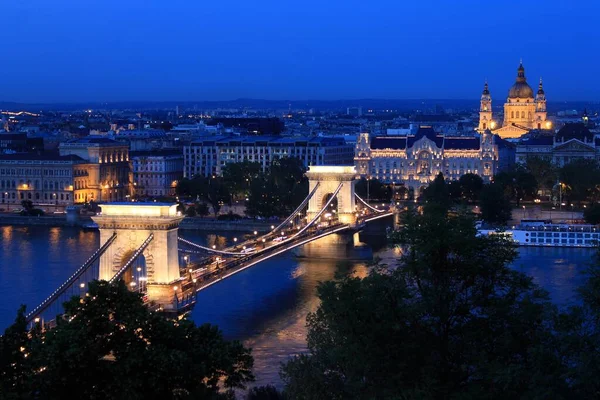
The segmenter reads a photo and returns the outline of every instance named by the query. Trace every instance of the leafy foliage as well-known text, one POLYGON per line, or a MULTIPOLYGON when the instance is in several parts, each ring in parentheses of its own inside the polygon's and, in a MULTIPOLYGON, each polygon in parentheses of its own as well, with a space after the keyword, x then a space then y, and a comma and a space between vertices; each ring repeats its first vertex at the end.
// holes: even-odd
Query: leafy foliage
POLYGON ((37 398, 52 399, 80 398, 85 399, 130 399, 167 398, 190 399, 194 398, 213 399, 229 398, 233 396, 222 389, 243 388, 245 384, 253 379, 251 371, 253 360, 249 351, 238 342, 226 342, 217 328, 207 324, 198 326, 186 319, 175 321, 150 311, 143 303, 139 294, 129 291, 123 282, 113 285, 102 281, 90 283, 89 296, 80 300, 78 296, 65 304, 65 319, 59 319, 56 328, 44 332, 38 331, 22 344, 26 329, 21 311, 15 325, 8 330, 2 346, 2 384, 9 394, 27 393, 37 398), (24 371, 7 371, 3 364, 20 355, 21 359, 17 363, 24 371))
POLYGON ((537 196, 538 185, 535 177, 522 166, 518 164, 514 169, 496 174, 494 177, 494 183, 495 183, 504 189, 505 196, 516 201, 517 206, 519 206, 521 200, 531 200, 537 196))
POLYGON ((555 183, 558 177, 558 169, 551 161, 540 157, 528 157, 526 161, 525 168, 534 178, 539 186, 540 189, 547 190, 551 190, 555 183))
POLYGON ((596 160, 579 158, 563 166, 559 172, 561 182, 566 186, 563 192, 563 196, 570 202, 581 202, 587 200, 594 201, 598 199, 600 180, 600 168, 596 160))
POLYGON ((485 185, 480 195, 480 204, 481 218, 488 223, 504 225, 512 218, 512 207, 510 201, 506 195, 506 191, 497 183, 493 183, 489 185, 485 185))
POLYGON ((554 349, 557 344, 552 334, 552 323, 555 310, 544 293, 529 278, 507 266, 516 256, 515 248, 500 235, 477 237, 473 219, 464 213, 450 214, 443 204, 426 203, 422 216, 413 211, 406 214, 404 227, 391 236, 405 250, 396 270, 377 269, 364 279, 348 277, 321 284, 318 290, 321 303, 317 311, 307 317, 309 354, 299 355, 283 366, 282 374, 289 399, 446 399, 567 398, 568 388, 564 376, 565 369, 554 349))
POLYGON ((251 181, 249 200, 247 203, 246 213, 251 216, 270 217, 275 216, 282 217, 291 214, 308 194, 308 179, 304 176, 306 169, 300 160, 293 158, 281 158, 273 162, 268 172, 260 175, 251 181))
POLYGON ((179 183, 176 189, 178 195, 191 197, 193 199, 201 199, 206 201, 212 206, 215 216, 218 214, 222 204, 230 202, 230 194, 223 178, 214 176, 208 177, 198 175, 190 179, 184 178, 179 183))
POLYGON ((385 202, 389 202, 392 197, 392 189, 390 186, 383 183, 379 180, 374 178, 369 180, 362 178, 356 183, 355 192, 362 198, 366 200, 368 199, 374 201, 385 202))
POLYGON ((259 163, 247 161, 237 163, 229 163, 224 166, 222 174, 224 181, 227 186, 230 193, 237 198, 245 198, 248 194, 250 190, 251 184, 261 173, 261 167, 259 163))

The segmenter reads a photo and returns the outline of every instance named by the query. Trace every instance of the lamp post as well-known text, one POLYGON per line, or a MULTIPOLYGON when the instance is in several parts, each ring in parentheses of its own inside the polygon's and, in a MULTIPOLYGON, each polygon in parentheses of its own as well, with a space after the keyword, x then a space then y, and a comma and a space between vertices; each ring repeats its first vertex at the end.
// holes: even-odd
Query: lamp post
POLYGON ((367 204, 369 203, 370 199, 370 178, 368 175, 367 180, 367 204))

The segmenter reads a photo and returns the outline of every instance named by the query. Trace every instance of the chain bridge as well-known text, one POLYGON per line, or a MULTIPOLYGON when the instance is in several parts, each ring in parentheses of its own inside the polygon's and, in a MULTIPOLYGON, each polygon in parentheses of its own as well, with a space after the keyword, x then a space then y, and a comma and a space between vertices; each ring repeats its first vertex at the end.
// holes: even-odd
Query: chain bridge
POLYGON ((27 314, 27 321, 31 324, 40 323, 49 328, 62 312, 62 304, 74 296, 86 296, 89 281, 100 279, 112 282, 123 279, 130 289, 142 293, 144 301, 153 309, 176 314, 186 313, 194 306, 197 293, 235 274, 280 254, 302 246, 307 247, 325 237, 335 235, 345 235, 351 237, 371 221, 392 216, 394 211, 385 207, 373 207, 355 193, 356 172, 353 166, 312 166, 306 174, 309 180, 309 193, 293 213, 267 233, 259 236, 257 232, 249 239, 225 248, 203 246, 178 236, 178 227, 183 217, 177 211, 177 205, 158 203, 114 203, 102 204, 102 213, 92 218, 99 226, 101 247, 61 285, 40 304, 27 314), (191 263, 191 256, 195 256, 196 261, 191 263), (182 252, 184 262, 180 263, 182 252))

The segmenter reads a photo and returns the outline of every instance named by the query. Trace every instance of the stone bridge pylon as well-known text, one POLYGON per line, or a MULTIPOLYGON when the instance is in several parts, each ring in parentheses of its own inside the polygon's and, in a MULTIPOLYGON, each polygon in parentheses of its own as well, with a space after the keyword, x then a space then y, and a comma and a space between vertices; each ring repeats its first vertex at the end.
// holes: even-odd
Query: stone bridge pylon
POLYGON ((152 234, 152 239, 136 260, 136 271, 126 271, 123 277, 127 283, 132 279, 141 280, 146 288, 148 300, 155 302, 167 310, 175 307, 174 300, 180 275, 178 252, 178 226, 183 218, 177 211, 177 205, 160 203, 143 204, 132 202, 102 204, 102 213, 91 218, 99 225, 100 235, 100 243, 104 243, 116 232, 116 238, 112 244, 100 257, 98 279, 109 280, 116 274, 152 234))

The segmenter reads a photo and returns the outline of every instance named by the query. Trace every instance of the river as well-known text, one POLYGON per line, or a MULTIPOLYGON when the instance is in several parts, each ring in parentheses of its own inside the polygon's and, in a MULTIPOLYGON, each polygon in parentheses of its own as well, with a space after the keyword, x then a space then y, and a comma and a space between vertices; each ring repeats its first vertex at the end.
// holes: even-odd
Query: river
MULTIPOLYGON (((295 258, 288 252, 235 275, 199 293, 196 306, 191 317, 197 323, 208 322, 219 326, 227 338, 241 340, 253 349, 257 384, 279 383, 279 365, 291 355, 306 350, 306 337, 305 319, 308 312, 316 309, 318 302, 315 293, 318 282, 333 278, 336 272, 354 272, 359 275, 365 275, 368 267, 363 263, 295 258)), ((25 303, 31 308, 36 305, 66 279, 99 245, 99 233, 85 232, 75 228, 0 226, 0 331, 11 323, 20 304, 25 303)), ((592 249, 558 248, 521 248, 519 257, 513 267, 533 277, 535 281, 547 290, 557 304, 566 305, 574 300, 575 290, 582 280, 581 273, 594 254, 592 249)), ((232 243, 235 233, 210 234, 205 232, 180 230, 180 236, 203 244, 232 243)), ((394 260, 394 250, 379 250, 378 255, 387 260, 394 260)))

